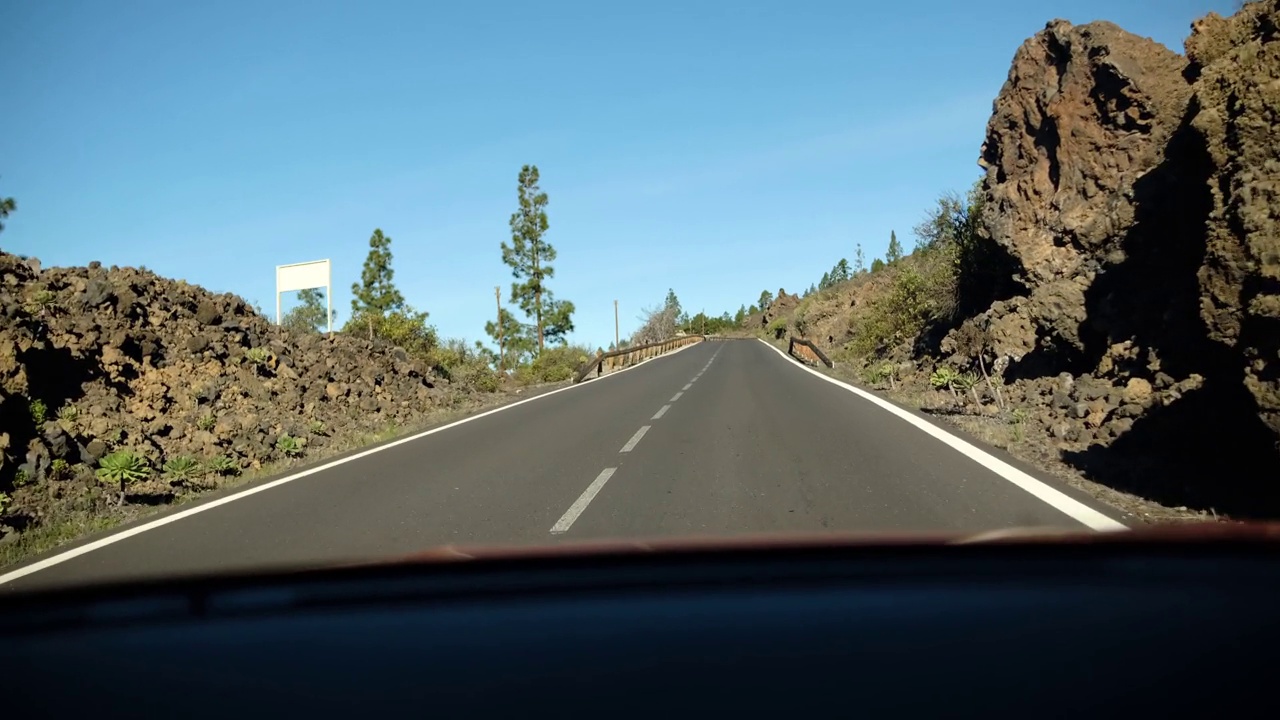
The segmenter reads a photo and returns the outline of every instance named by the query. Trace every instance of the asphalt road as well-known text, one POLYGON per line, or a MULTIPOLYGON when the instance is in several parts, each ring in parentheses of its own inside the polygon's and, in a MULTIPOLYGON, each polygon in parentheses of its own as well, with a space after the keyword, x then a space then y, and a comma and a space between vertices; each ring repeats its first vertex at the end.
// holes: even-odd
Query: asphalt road
POLYGON ((0 569, 0 591, 114 579, 366 559, 409 554, 442 544, 543 544, 585 539, 819 531, 968 532, 1023 526, 1078 528, 1108 523, 1104 507, 987 449, 988 455, 932 424, 900 410, 900 416, 842 387, 827 382, 760 341, 704 342, 618 373, 517 404, 263 489, 264 480, 212 507, 188 506, 129 528, 133 535, 69 558, 65 549, 47 556, 40 570, 14 578, 23 567, 0 569))

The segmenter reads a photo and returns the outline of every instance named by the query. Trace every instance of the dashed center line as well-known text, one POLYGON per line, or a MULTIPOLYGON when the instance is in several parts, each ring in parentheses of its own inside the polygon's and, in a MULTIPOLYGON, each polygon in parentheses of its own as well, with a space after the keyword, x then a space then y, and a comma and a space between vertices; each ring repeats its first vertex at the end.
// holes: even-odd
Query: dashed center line
POLYGON ((668 401, 673 403, 679 400, 682 395, 683 395, 683 391, 679 392, 678 392, 668 401))
POLYGON ((572 525, 616 471, 616 468, 605 468, 552 527, 550 532, 554 534, 561 534, 568 531, 572 525))
POLYGON ((687 391, 691 388, 692 384, 692 380, 691 382, 685 385, 682 389, 682 391, 687 391))
POLYGON ((671 405, 670 404, 666 404, 660 408, 660 410, 650 419, 655 420, 659 419, 670 409, 671 405))
POLYGON ((630 452, 640 441, 649 430, 651 426, 642 426, 622 448, 619 452, 623 453, 630 452))

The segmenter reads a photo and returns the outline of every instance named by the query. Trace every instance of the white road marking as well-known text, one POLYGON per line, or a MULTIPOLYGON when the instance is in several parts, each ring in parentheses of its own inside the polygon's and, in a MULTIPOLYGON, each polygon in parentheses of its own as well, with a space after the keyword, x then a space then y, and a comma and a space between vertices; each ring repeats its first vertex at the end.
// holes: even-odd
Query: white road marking
POLYGON ((554 534, 561 534, 568 531, 572 525, 616 471, 616 468, 605 468, 552 527, 550 532, 554 534))
POLYGON ((781 350, 761 339, 760 341, 786 359, 789 365, 805 371, 825 381, 843 388, 904 420, 916 428, 940 441, 1059 511, 1093 530, 1104 531, 1128 530, 1126 526, 1057 490, 961 438, 873 394, 849 384, 825 375, 813 369, 794 361, 781 350))
POLYGON ((678 392, 671 398, 670 402, 674 403, 674 402, 678 401, 683 394, 683 391, 679 392, 678 392))
POLYGON ((660 408, 660 410, 650 419, 655 420, 659 419, 671 408, 670 404, 666 404, 660 408))
MULTIPOLYGON (((78 557, 145 532, 236 501, 310 475, 316 474, 469 422, 528 403, 578 388, 595 386, 599 382, 642 366, 648 361, 607 374, 590 382, 575 384, 501 406, 434 428, 371 448, 261 485, 246 488, 240 491, 107 536, 0 575, 0 585, 63 563, 78 557)), ((702 343, 693 343, 648 360, 668 357, 702 343)))
POLYGON ((691 382, 685 385, 682 389, 682 391, 687 391, 691 388, 692 384, 692 380, 691 382))
POLYGON ((622 448, 619 452, 623 453, 630 452, 640 441, 650 428, 652 426, 642 426, 622 448))

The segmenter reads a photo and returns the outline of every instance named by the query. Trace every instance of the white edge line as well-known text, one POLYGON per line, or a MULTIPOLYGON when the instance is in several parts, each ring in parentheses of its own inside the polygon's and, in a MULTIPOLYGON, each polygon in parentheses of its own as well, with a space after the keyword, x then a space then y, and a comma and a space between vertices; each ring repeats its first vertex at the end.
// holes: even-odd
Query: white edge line
POLYGON ((619 452, 622 453, 630 452, 640 441, 649 430, 651 426, 646 425, 641 427, 623 447, 619 452))
MULTIPOLYGON (((641 366, 643 362, 633 365, 597 378, 592 382, 578 383, 510 403, 434 428, 390 442, 260 485, 244 489, 227 496, 195 506, 65 551, 0 575, 0 585, 5 584, 148 531, 279 486, 374 454, 493 414, 577 388, 587 387, 641 366)), ((653 360, 670 356, 701 343, 691 343, 675 350, 649 359, 653 360)))
POLYGON ((1104 531, 1128 530, 1125 525, 1051 487, 961 438, 885 400, 857 387, 830 377, 794 361, 778 348, 758 337, 757 339, 787 360, 788 364, 845 389, 904 420, 920 430, 940 441, 1059 511, 1093 530, 1104 531))
POLYGON ((665 404, 659 409, 651 419, 654 420, 660 419, 670 408, 672 406, 669 404, 665 404))
POLYGON ((591 483, 566 511, 550 530, 551 534, 561 534, 568 531, 572 525, 616 471, 616 468, 605 468, 591 483))
POLYGON ((683 395, 683 391, 680 392, 678 392, 670 399, 672 400, 668 401, 673 403, 679 400, 682 395, 683 395))

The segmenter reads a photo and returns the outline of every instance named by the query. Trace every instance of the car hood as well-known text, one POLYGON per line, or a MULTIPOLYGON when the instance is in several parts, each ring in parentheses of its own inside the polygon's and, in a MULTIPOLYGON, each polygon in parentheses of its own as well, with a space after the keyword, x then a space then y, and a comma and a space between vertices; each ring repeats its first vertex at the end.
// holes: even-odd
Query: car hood
POLYGON ((776 549, 847 548, 1012 544, 1033 545, 1087 545, 1196 544, 1225 542, 1280 543, 1280 522, 1194 522, 1151 526, 1111 532, 1033 527, 1012 528, 976 533, 877 533, 750 534, 731 536, 694 536, 605 540, 565 541, 545 545, 463 544, 442 545, 412 554, 357 564, 463 562, 477 560, 508 560, 583 556, 726 552, 776 549))

